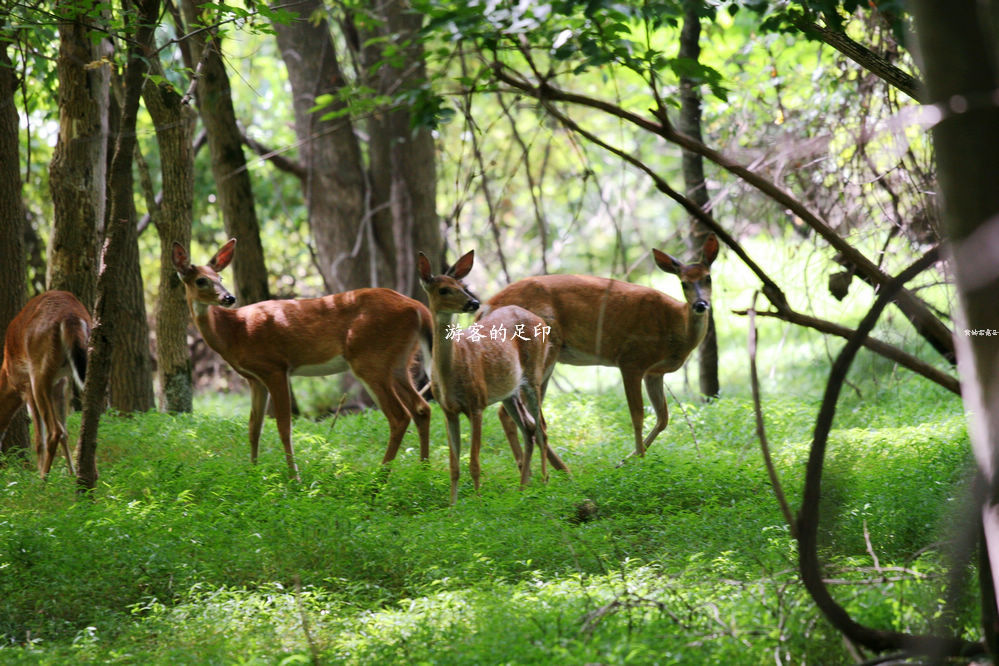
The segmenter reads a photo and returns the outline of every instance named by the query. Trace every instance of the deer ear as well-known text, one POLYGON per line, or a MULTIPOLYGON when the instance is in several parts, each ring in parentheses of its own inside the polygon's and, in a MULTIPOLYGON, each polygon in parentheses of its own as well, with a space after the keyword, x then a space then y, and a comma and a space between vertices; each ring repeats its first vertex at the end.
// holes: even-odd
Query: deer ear
POLYGON ((459 280, 463 279, 470 271, 474 262, 474 250, 471 250, 457 260, 453 266, 448 270, 447 274, 456 279, 459 280))
POLYGON ((424 253, 420 252, 418 254, 418 273, 422 282, 426 283, 430 281, 433 276, 430 262, 424 253))
POLYGON ((189 258, 187 252, 181 244, 175 241, 172 247, 172 262, 174 267, 178 274, 182 274, 188 271, 190 268, 189 258))
POLYGON ((652 249, 652 253, 655 261, 659 268, 665 272, 678 275, 682 272, 683 264, 673 257, 657 249, 652 249))
POLYGON ((713 233, 706 238, 702 251, 702 255, 701 262, 706 266, 710 266, 717 256, 719 249, 719 242, 717 236, 713 233))
POLYGON ((212 268, 215 272, 220 272, 230 264, 234 256, 234 248, 236 243, 236 239, 232 238, 224 245, 217 252, 208 263, 208 266, 212 268))

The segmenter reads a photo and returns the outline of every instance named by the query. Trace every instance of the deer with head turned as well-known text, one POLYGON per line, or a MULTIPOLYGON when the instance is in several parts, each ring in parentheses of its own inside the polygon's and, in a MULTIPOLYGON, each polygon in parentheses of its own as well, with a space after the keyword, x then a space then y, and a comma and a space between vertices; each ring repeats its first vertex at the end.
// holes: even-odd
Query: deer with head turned
POLYGON ((39 473, 43 479, 49 474, 56 453, 61 448, 66 458, 70 475, 76 475, 68 448, 66 427, 67 397, 67 379, 71 378, 82 391, 87 363, 87 346, 92 325, 90 314, 74 295, 64 291, 49 291, 33 297, 9 324, 6 331, 3 355, 3 364, 0 368, 0 442, 14 415, 26 402, 34 425, 34 439, 39 473))
MULTIPOLYGON (((553 336, 561 342, 557 361, 568 364, 612 366, 620 369, 634 433, 634 455, 641 456, 668 424, 669 414, 664 395, 663 374, 678 370, 707 333, 711 295, 710 267, 719 252, 719 241, 713 233, 704 242, 700 260, 688 265, 659 250, 651 251, 660 270, 679 276, 686 302, 679 301, 655 289, 611 279, 580 275, 549 275, 526 278, 509 285, 490 299, 484 313, 515 303, 539 316, 551 327, 553 336), (657 420, 651 431, 643 437, 643 402, 641 388, 643 380, 657 420)), ((512 449, 517 452, 517 431, 501 406, 500 417, 512 449)))
POLYGON ((549 448, 541 414, 541 386, 547 381, 554 366, 556 349, 547 337, 547 326, 539 317, 515 305, 498 308, 478 321, 479 329, 463 338, 452 323, 453 314, 476 312, 481 302, 461 281, 473 267, 474 251, 470 251, 439 275, 433 274, 429 260, 421 252, 417 260, 421 284, 427 294, 434 327, 430 377, 432 390, 446 417, 451 481, 451 505, 457 501, 461 439, 459 415, 464 413, 471 422, 470 471, 476 491, 479 491, 482 412, 490 404, 502 402, 525 438, 524 454, 520 462, 521 488, 529 482, 531 471, 530 463, 535 443, 539 444, 543 477, 547 477, 546 453, 561 470, 567 468, 549 448))
POLYGON ((292 375, 323 376, 350 370, 367 390, 389 422, 390 434, 383 465, 394 459, 411 418, 416 424, 419 435, 421 460, 429 457, 430 407, 414 388, 410 372, 421 335, 429 342, 431 327, 430 313, 423 304, 387 288, 366 288, 309 299, 270 300, 230 309, 236 300, 222 284, 219 274, 233 259, 235 239, 231 239, 203 266, 191 265, 186 249, 176 242, 173 246, 173 264, 183 284, 191 316, 206 343, 249 382, 251 390, 249 433, 251 460, 255 464, 268 393, 270 397, 291 477, 299 479, 292 443, 290 381, 292 375))

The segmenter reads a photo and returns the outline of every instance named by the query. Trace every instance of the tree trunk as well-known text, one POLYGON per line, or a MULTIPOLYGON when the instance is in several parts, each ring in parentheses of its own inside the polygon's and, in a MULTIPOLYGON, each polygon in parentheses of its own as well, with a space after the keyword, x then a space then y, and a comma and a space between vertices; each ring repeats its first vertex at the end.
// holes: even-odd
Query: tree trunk
POLYGON ((299 140, 301 159, 306 171, 303 187, 320 272, 330 290, 337 292, 381 283, 373 265, 373 228, 366 201, 368 190, 365 183, 361 151, 350 117, 345 114, 335 119, 321 120, 323 114, 344 110, 346 104, 336 97, 346 83, 337 58, 328 22, 324 19, 314 22, 309 19, 324 8, 320 0, 305 0, 294 7, 300 16, 286 25, 274 22, 278 45, 287 69, 293 95, 296 134, 299 140), (319 95, 331 95, 338 100, 318 113, 311 112, 319 95))
MULTIPOLYGON (((941 3, 930 0, 915 0, 911 4, 916 21, 919 45, 922 55, 928 102, 943 111, 943 117, 933 130, 946 233, 949 237, 963 323, 958 323, 955 335, 963 397, 969 417, 969 432, 980 470, 988 488, 981 511, 994 589, 999 581, 999 369, 999 347, 995 335, 999 328, 999 310, 996 306, 996 295, 999 291, 999 190, 996 186, 996 175, 999 171, 999 108, 994 101, 994 92, 999 86, 996 18, 997 4, 963 0, 941 3)), ((986 644, 999 645, 996 626, 985 626, 986 644)), ((981 601, 995 608, 995 596, 981 601)))
POLYGON ((47 288, 70 291, 88 308, 92 310, 95 301, 99 237, 106 211, 106 180, 109 108, 110 104, 110 66, 106 63, 96 67, 91 63, 99 62, 109 44, 104 40, 92 40, 96 32, 88 27, 101 18, 68 0, 56 2, 60 40, 57 68, 59 77, 59 135, 50 167, 50 189, 55 217, 49 248, 47 288))
MULTIPOLYGON (((7 36, 5 26, 0 35, 0 71, 0 154, 6 157, 0 161, 0 220, 5 220, 0 226, 0 287, 0 359, 2 355, 7 326, 26 303, 26 262, 23 241, 26 219, 22 201, 19 150, 19 118, 15 100, 19 82, 8 53, 13 44, 5 39, 7 36)), ((25 410, 20 410, 8 426, 6 434, 0 432, 0 453, 16 452, 26 458, 28 447, 28 422, 25 410)))
MULTIPOLYGON (((131 17, 129 27, 134 30, 134 39, 129 42, 123 85, 124 89, 118 133, 110 173, 110 216, 102 268, 98 278, 98 294, 85 385, 79 449, 78 484, 82 489, 94 489, 98 476, 96 465, 97 431, 114 360, 112 355, 119 342, 112 336, 125 317, 136 315, 129 313, 130 301, 134 294, 121 279, 132 270, 137 248, 132 193, 132 158, 136 144, 135 130, 139 103, 147 67, 146 60, 152 53, 153 37, 158 17, 159 0, 123 0, 123 14, 131 17)), ((144 311, 140 316, 145 327, 144 311)))
MULTIPOLYGON (((176 241, 186 248, 190 245, 193 208, 194 167, 193 136, 195 113, 186 105, 181 103, 182 96, 165 80, 157 86, 148 81, 143 92, 145 105, 153 120, 160 150, 162 201, 157 207, 154 201, 149 208, 160 239, 160 283, 156 309, 157 371, 159 381, 161 410, 172 412, 191 412, 193 404, 192 364, 187 339, 189 318, 184 289, 172 265, 172 243, 176 241)), ((157 59, 149 64, 162 75, 162 67, 157 59)))
MULTIPOLYGON (((718 359, 718 345, 712 308, 708 314, 708 328, 707 333, 699 348, 699 383, 701 393, 709 399, 719 396, 718 359)), ((702 143, 701 122, 701 97, 699 84, 688 77, 681 77, 680 84, 681 107, 678 124, 680 131, 702 143)), ((705 179, 702 156, 689 150, 682 150, 682 167, 687 197, 706 211, 710 199, 705 179)), ((679 56, 698 63, 700 55, 699 41, 701 26, 696 7, 701 3, 687 1, 680 38, 679 56)), ((688 246, 699 252, 710 230, 696 220, 691 220, 692 230, 688 246)))
POLYGON ((219 204, 227 234, 238 239, 233 267, 237 297, 241 305, 270 299, 267 275, 251 183, 233 106, 230 86, 222 57, 218 32, 211 27, 209 3, 202 0, 182 0, 187 25, 192 29, 189 67, 197 78, 196 95, 197 104, 207 135, 219 204))
MULTIPOLYGON (((422 251, 438 265, 443 258, 443 243, 436 208, 436 181, 435 146, 429 127, 413 127, 410 107, 402 106, 371 115, 369 122, 370 177, 376 240, 380 252, 379 271, 384 283, 407 295, 425 301, 426 296, 416 279, 415 253, 422 251)), ((381 94, 399 97, 407 92, 417 91, 427 78, 422 42, 415 37, 422 25, 422 15, 414 11, 407 0, 378 0, 371 7, 377 29, 367 36, 363 57, 367 71, 376 71, 371 86, 381 94), (400 52, 388 63, 374 70, 373 65, 383 58, 384 42, 400 48, 400 52)))

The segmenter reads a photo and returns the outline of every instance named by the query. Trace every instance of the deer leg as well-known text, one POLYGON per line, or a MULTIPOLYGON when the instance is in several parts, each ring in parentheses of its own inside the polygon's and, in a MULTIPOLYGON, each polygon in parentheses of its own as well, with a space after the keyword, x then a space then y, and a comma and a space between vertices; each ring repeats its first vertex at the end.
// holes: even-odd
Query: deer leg
POLYGON ((39 431, 44 428, 44 445, 42 449, 41 438, 35 443, 39 447, 38 469, 42 479, 46 478, 50 471, 55 456, 59 448, 61 436, 64 432, 61 426, 57 421, 55 411, 50 392, 52 388, 48 381, 32 381, 32 388, 33 394, 32 401, 39 419, 35 426, 39 431))
POLYGON ((449 460, 451 487, 451 505, 454 506, 457 501, 458 482, 460 475, 460 456, 461 442, 459 413, 455 412, 454 413, 446 412, 447 430, 447 435, 449 450, 449 460))
POLYGON ((536 427, 536 422, 532 428, 528 423, 529 416, 520 396, 519 395, 507 399, 503 401, 508 415, 517 425, 524 437, 524 447, 523 456, 520 463, 521 479, 521 489, 525 487, 530 480, 531 472, 531 459, 533 455, 535 440, 533 431, 536 427))
POLYGON ((284 448, 290 476, 296 481, 300 481, 299 471, 294 458, 294 453, 291 435, 291 394, 288 372, 282 371, 273 373, 268 377, 267 386, 270 393, 279 435, 284 448))
POLYGON ((648 397, 657 417, 656 424, 645 438, 643 442, 643 447, 647 450, 651 444, 656 438, 667 426, 669 422, 669 413, 664 393, 663 379, 663 375, 646 375, 644 381, 648 397))
POLYGON ((511 450, 518 467, 522 467, 523 452, 520 445, 518 431, 518 426, 505 404, 500 406, 497 414, 511 450))
POLYGON ((249 422, 249 435, 251 463, 256 464, 258 455, 259 443, 268 397, 268 390, 261 380, 254 377, 247 377, 251 390, 251 410, 249 422))
POLYGON ((407 373, 406 377, 398 379, 396 391, 417 428, 420 445, 420 461, 427 461, 429 457, 429 435, 431 416, 431 410, 429 405, 426 401, 417 391, 407 373))
POLYGON ((410 421, 410 415, 400 400, 393 387, 394 377, 379 377, 373 372, 365 372, 363 376, 356 371, 353 373, 359 378, 382 412, 388 422, 390 430, 389 441, 381 464, 387 464, 395 458, 410 421), (377 381, 369 381, 375 379, 377 376, 377 381))
POLYGON ((478 495, 480 488, 481 463, 480 459, 481 449, 482 421, 482 410, 472 411, 470 415, 471 429, 470 457, 469 467, 476 493, 478 495))
POLYGON ((542 478, 546 484, 548 480, 547 460, 548 446, 545 431, 544 419, 541 407, 541 394, 539 389, 532 385, 525 385, 521 392, 522 403, 521 407, 525 412, 524 423, 530 427, 524 437, 530 436, 533 442, 538 445, 540 452, 542 478))
POLYGON ((70 389, 70 383, 67 379, 63 379, 56 383, 53 393, 54 393, 53 402, 56 410, 56 418, 61 430, 60 441, 61 448, 65 456, 70 476, 76 476, 72 458, 68 448, 68 433, 66 426, 68 415, 68 404, 69 400, 67 394, 70 389))
POLYGON ((642 434, 644 413, 641 389, 643 371, 632 368, 621 368, 625 393, 635 437, 635 450, 633 455, 644 457, 644 446, 642 434))

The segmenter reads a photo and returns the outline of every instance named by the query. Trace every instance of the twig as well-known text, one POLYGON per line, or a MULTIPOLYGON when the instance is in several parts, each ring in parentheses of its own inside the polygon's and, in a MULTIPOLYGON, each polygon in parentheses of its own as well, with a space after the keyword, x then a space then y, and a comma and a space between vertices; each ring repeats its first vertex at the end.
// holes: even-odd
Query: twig
POLYGON ((758 290, 754 293, 752 305, 748 312, 749 318, 748 345, 751 385, 757 436, 759 440, 766 469, 778 503, 788 525, 792 537, 796 540, 798 536, 797 529, 792 512, 788 504, 771 457, 770 449, 765 430, 761 406, 760 393, 756 360, 757 352, 757 339, 756 334, 755 311, 756 300, 759 294, 758 290))

